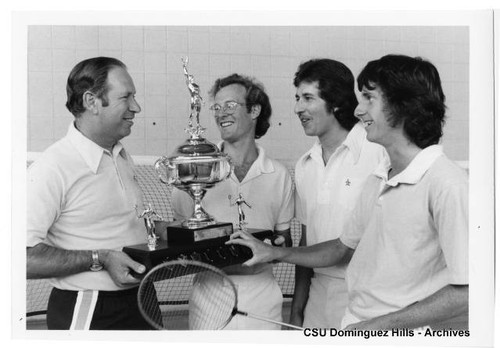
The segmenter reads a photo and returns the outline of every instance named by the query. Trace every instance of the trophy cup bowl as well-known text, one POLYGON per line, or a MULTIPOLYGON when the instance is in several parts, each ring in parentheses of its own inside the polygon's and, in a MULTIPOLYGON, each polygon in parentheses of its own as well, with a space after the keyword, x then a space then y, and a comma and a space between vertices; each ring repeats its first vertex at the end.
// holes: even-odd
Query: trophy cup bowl
POLYGON ((192 198, 194 202, 194 212, 188 219, 182 222, 182 226, 193 229, 215 224, 216 220, 205 211, 202 205, 202 200, 207 190, 216 184, 228 178, 232 170, 232 165, 229 157, 225 154, 219 151, 216 145, 209 142, 203 138, 189 138, 176 149, 173 155, 169 157, 163 156, 156 161, 155 165, 155 169, 161 181, 167 185, 171 185, 179 189, 188 193, 192 198))

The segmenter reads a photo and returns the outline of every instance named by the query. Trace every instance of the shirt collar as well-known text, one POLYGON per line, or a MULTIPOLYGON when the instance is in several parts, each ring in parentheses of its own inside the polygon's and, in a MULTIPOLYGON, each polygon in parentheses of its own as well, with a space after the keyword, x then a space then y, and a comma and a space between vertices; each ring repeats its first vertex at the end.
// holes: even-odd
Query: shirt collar
POLYGON ((435 161, 438 158, 443 155, 442 145, 432 145, 420 151, 405 169, 400 173, 389 180, 388 179, 388 173, 391 167, 389 158, 387 157, 383 160, 374 172, 375 175, 381 178, 390 186, 395 186, 400 183, 409 184, 417 184, 435 161))
MULTIPOLYGON (((249 180, 262 174, 272 173, 275 169, 271 159, 267 157, 264 148, 257 144, 256 145, 258 153, 258 157, 257 158, 252 165, 244 180, 245 181, 249 180)), ((220 141, 217 146, 222 151, 224 141, 220 141)))
MULTIPOLYGON (((361 152, 363 144, 366 140, 366 132, 360 121, 354 125, 354 126, 348 134, 346 138, 342 143, 340 147, 348 149, 353 158, 355 164, 357 163, 360 157, 361 152)), ((303 162, 311 158, 319 161, 323 164, 322 153, 322 146, 318 138, 315 142, 309 151, 307 151, 303 157, 303 162)))
POLYGON ((126 159, 127 155, 123 146, 119 141, 113 148, 112 153, 111 153, 83 135, 80 131, 76 129, 74 122, 71 122, 67 133, 67 137, 77 150, 93 173, 97 173, 102 157, 105 154, 111 155, 114 159, 119 155, 126 159))

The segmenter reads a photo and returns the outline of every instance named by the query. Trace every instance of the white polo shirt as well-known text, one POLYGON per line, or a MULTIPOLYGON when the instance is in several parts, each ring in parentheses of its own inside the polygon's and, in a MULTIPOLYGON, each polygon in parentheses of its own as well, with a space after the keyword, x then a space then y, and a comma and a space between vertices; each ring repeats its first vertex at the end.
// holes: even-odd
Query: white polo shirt
MULTIPOLYGON (((336 150, 329 159, 325 167, 323 160, 321 144, 318 140, 310 150, 299 159, 295 168, 296 200, 296 217, 303 224, 307 226, 307 246, 338 238, 341 234, 345 224, 353 210, 365 181, 378 165, 387 156, 384 147, 366 140, 366 132, 361 124, 357 123, 349 133, 344 141, 336 150)), ((345 278, 345 265, 313 269, 315 272, 338 278, 345 278)))
POLYGON ((419 153, 404 171, 388 180, 389 162, 383 163, 367 181, 351 220, 349 227, 340 238, 345 245, 356 250, 347 269, 347 281, 349 293, 349 303, 342 327, 354 322, 368 319, 399 310, 434 293, 448 284, 468 284, 468 181, 466 173, 443 154, 441 146, 435 145, 426 148, 419 153))
MULTIPOLYGON (((51 146, 29 167, 27 177, 27 246, 32 247, 42 242, 55 247, 68 250, 112 249, 120 250, 125 246, 146 242, 146 233, 143 220, 137 218, 134 206, 143 207, 141 190, 136 181, 131 158, 120 143, 115 145, 112 153, 102 148, 80 133, 72 123, 66 136, 51 146)), ((52 285, 60 289, 75 290, 89 289, 98 290, 115 290, 120 289, 111 279, 106 270, 98 272, 84 272, 64 277, 50 279, 52 285)))

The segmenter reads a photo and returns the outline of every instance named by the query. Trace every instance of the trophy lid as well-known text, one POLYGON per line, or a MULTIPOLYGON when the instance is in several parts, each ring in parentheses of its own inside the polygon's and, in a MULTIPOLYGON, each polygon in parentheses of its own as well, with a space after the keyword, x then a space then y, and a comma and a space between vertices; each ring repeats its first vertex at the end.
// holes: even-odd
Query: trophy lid
POLYGON ((185 142, 178 146, 172 156, 173 157, 181 156, 184 157, 210 156, 216 156, 220 154, 220 151, 216 145, 210 142, 203 138, 188 138, 185 142))

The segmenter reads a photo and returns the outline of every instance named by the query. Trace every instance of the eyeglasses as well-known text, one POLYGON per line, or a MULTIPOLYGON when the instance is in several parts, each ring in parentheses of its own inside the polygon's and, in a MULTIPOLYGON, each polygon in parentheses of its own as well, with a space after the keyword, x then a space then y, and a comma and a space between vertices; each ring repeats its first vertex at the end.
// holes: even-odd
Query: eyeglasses
POLYGON ((218 114, 222 112, 224 112, 228 114, 233 114, 236 110, 238 106, 242 106, 246 105, 244 103, 240 103, 233 101, 227 101, 229 102, 225 102, 223 106, 222 106, 218 104, 214 104, 209 108, 214 114, 218 114))

